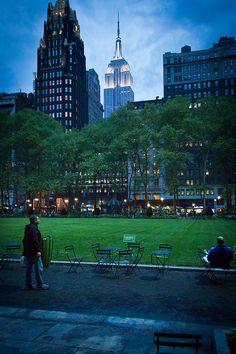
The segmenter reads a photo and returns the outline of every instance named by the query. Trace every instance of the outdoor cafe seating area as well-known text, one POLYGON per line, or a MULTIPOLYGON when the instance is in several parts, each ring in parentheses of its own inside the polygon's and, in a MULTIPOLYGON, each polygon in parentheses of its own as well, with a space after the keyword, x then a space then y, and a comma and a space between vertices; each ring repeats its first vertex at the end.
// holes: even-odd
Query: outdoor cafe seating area
MULTIPOLYGON (((65 245, 63 250, 56 251, 56 257, 58 261, 59 255, 63 254, 61 258, 65 262, 68 273, 77 271, 78 269, 85 270, 85 265, 93 265, 95 270, 101 273, 105 273, 115 277, 126 276, 132 274, 136 274, 140 272, 143 255, 148 252, 150 259, 149 266, 162 273, 170 269, 169 261, 171 257, 173 249, 173 245, 171 244, 163 243, 157 244, 155 249, 147 251, 140 242, 137 241, 135 234, 125 234, 119 245, 105 244, 98 242, 91 244, 90 247, 91 256, 88 263, 86 258, 79 254, 77 248, 73 245, 65 245)), ((17 243, 5 243, 0 245, 0 269, 3 269, 6 264, 13 260, 19 260, 22 252, 21 245, 17 243)), ((212 268, 206 258, 205 251, 199 247, 198 248, 196 254, 198 254, 201 264, 202 270, 201 275, 206 277, 212 281, 218 281, 216 273, 220 270, 212 268)), ((42 255, 44 265, 49 266, 52 254, 52 244, 51 246, 50 253, 46 248, 42 255), (46 258, 50 257, 50 259, 45 260, 45 253, 46 252, 46 258)), ((220 269, 224 272, 225 278, 230 271, 229 269, 220 269)), ((233 246, 234 260, 235 262, 236 254, 236 246, 233 246)))
MULTIPOLYGON (((113 245, 106 245, 99 242, 91 244, 91 253, 93 257, 93 262, 89 262, 94 265, 97 272, 108 273, 115 277, 126 276, 132 274, 140 273, 140 266, 145 250, 141 243, 136 241, 136 234, 124 234, 121 246, 113 245)), ((172 253, 172 245, 163 243, 156 246, 158 248, 150 253, 150 261, 154 268, 163 271, 169 267, 169 259, 172 253)), ((84 271, 84 264, 89 263, 80 255, 78 255, 73 245, 68 245, 64 247, 64 254, 66 254, 68 265, 68 272, 77 271, 79 267, 84 271)))

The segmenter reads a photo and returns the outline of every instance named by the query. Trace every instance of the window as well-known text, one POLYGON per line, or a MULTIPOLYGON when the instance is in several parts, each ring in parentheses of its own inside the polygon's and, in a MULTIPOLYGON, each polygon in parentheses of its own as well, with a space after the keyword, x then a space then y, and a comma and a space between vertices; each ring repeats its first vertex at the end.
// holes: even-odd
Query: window
POLYGON ((184 196, 185 194, 185 190, 184 189, 180 189, 179 191, 178 189, 178 195, 180 196, 184 196))
POLYGON ((186 184, 189 185, 193 185, 194 183, 195 182, 191 179, 187 180, 186 179, 186 184))

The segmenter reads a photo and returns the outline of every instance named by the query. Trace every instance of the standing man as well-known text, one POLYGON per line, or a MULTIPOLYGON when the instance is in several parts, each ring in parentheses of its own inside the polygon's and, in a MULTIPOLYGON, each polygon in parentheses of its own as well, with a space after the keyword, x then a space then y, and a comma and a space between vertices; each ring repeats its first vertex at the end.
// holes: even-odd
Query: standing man
POLYGON ((38 228, 38 223, 39 225, 40 220, 38 216, 33 215, 29 217, 30 224, 25 226, 23 245, 24 246, 23 253, 26 259, 26 266, 25 281, 27 290, 33 290, 34 288, 32 284, 32 269, 34 265, 35 273, 36 285, 36 289, 41 290, 48 290, 48 285, 43 282, 42 274, 43 272, 43 266, 41 257, 42 251, 42 239, 41 234, 38 228))

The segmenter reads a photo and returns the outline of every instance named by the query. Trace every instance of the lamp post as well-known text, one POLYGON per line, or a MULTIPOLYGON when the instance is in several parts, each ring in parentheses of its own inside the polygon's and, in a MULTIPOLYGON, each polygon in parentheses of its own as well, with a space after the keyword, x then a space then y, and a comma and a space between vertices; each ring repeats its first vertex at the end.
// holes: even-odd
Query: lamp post
POLYGON ((34 201, 33 206, 37 213, 40 211, 38 210, 39 208, 38 204, 39 200, 39 199, 40 198, 34 198, 34 201))
POLYGON ((193 216, 195 216, 195 203, 192 203, 193 211, 193 216))
POLYGON ((217 213, 217 200, 215 197, 214 202, 214 210, 216 216, 217 213))
POLYGON ((68 205, 69 201, 70 200, 66 199, 64 201, 66 205, 67 211, 68 209, 68 205))
POLYGON ((76 196, 74 199, 74 208, 77 209, 78 204, 77 206, 78 201, 78 198, 76 196))

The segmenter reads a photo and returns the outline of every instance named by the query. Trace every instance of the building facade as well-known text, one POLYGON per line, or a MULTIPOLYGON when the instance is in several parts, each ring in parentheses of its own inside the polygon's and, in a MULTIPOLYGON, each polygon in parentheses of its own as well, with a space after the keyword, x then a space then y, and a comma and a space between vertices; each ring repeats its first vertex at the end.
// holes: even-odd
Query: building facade
POLYGON ((236 40, 232 37, 221 37, 217 43, 213 44, 212 48, 206 49, 204 50, 192 51, 190 46, 186 45, 181 48, 181 53, 174 53, 168 52, 163 55, 163 68, 164 90, 164 99, 170 99, 180 96, 188 98, 193 102, 204 97, 211 96, 236 96, 236 40))
POLYGON ((103 119, 103 109, 102 105, 100 101, 100 84, 98 75, 94 69, 90 69, 86 72, 87 82, 88 103, 88 123, 95 123, 103 119))
POLYGON ((134 102, 134 93, 132 88, 133 84, 133 80, 128 62, 123 58, 122 53, 122 45, 120 36, 119 19, 118 17, 118 26, 116 44, 115 54, 113 58, 108 66, 105 76, 104 101, 104 118, 109 118, 111 114, 117 110, 120 107, 124 105, 128 102, 134 102))
POLYGON ((10 115, 11 115, 25 108, 35 109, 35 104, 34 95, 32 94, 27 94, 23 92, 19 92, 17 93, 8 94, 6 93, 0 93, 0 112, 5 112, 10 115))
POLYGON ((87 112, 86 70, 86 61, 84 53, 84 44, 80 36, 80 27, 76 16, 76 12, 70 8, 69 0, 57 0, 54 7, 50 2, 48 6, 47 19, 44 24, 44 34, 40 41, 40 45, 38 51, 37 76, 35 80, 36 109, 48 114, 58 121, 64 127, 66 131, 76 128, 80 129, 84 124, 88 123, 87 112))

